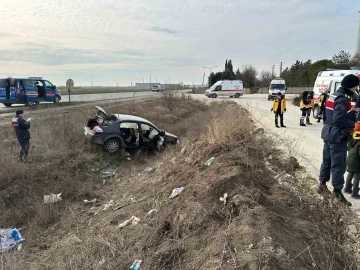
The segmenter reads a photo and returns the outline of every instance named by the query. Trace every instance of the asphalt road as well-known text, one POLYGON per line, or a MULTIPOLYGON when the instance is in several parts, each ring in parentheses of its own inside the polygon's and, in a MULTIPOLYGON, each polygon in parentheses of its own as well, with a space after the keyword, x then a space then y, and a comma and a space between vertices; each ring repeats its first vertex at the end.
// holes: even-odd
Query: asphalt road
MULTIPOLYGON (((70 100, 73 102, 88 102, 104 100, 127 99, 132 98, 155 97, 161 95, 161 93, 154 92, 150 91, 145 91, 141 92, 132 92, 112 93, 90 94, 76 95, 72 95, 70 96, 70 100)), ((0 111, 8 111, 12 113, 14 111, 14 107, 24 107, 24 104, 15 104, 12 106, 8 108, 4 106, 4 105, 0 103, 0 111)), ((69 102, 69 97, 68 95, 62 95, 61 103, 62 102, 69 102)), ((184 89, 180 90, 176 90, 181 93, 185 93, 192 90, 190 89, 184 89)))
MULTIPOLYGON (((283 149, 286 155, 293 156, 297 158, 301 165, 305 167, 310 174, 317 180, 319 176, 319 171, 322 160, 323 142, 321 138, 322 123, 316 123, 316 120, 312 116, 310 120, 313 125, 304 127, 299 126, 299 124, 301 113, 298 107, 291 104, 291 100, 287 100, 287 110, 284 115, 284 123, 287 128, 275 128, 274 115, 271 111, 272 101, 267 101, 267 95, 257 94, 253 95, 244 95, 238 99, 230 98, 225 98, 209 99, 203 95, 194 95, 198 98, 205 99, 209 101, 227 100, 236 102, 246 108, 251 114, 253 119, 257 122, 259 126, 263 127, 267 133, 273 134, 274 141, 274 145, 283 149)), ((350 198, 348 194, 344 194, 353 205, 352 209, 356 210, 356 214, 360 215, 360 200, 355 200, 350 198)), ((287 99, 291 99, 294 95, 287 95, 287 99)), ((328 186, 332 191, 332 185, 328 182, 328 186)))

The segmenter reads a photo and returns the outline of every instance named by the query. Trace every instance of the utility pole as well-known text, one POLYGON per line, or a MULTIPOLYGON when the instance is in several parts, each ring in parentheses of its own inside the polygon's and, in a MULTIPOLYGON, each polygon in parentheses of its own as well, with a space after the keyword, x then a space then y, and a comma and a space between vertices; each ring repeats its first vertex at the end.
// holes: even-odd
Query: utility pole
POLYGON ((274 77, 274 73, 275 65, 273 65, 272 68, 272 79, 274 77))
POLYGON ((219 66, 215 66, 210 68, 208 67, 202 67, 210 70, 209 81, 209 86, 210 88, 212 84, 210 83, 212 83, 211 80, 211 76, 210 76, 212 72, 211 70, 216 67, 217 67, 219 66))
POLYGON ((279 77, 281 77, 283 65, 283 62, 280 62, 280 72, 279 77))

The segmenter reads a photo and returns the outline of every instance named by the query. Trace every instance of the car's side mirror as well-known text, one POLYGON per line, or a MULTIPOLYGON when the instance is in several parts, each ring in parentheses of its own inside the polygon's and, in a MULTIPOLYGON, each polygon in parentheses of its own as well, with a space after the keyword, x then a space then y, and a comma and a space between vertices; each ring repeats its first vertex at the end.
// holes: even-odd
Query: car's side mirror
POLYGON ((165 131, 161 130, 159 134, 160 136, 164 137, 165 135, 165 131))
POLYGON ((56 88, 56 85, 53 85, 53 88, 56 88))
POLYGON ((285 87, 285 90, 287 90, 287 87, 285 87))

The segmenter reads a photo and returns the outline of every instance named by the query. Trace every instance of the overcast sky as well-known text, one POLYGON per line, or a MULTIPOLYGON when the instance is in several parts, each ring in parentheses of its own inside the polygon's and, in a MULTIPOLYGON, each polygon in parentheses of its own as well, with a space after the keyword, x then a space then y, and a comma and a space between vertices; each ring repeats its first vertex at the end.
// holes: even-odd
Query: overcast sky
POLYGON ((43 76, 58 85, 64 85, 67 78, 73 78, 76 85, 90 85, 92 80, 94 85, 129 85, 136 82, 149 82, 151 73, 153 83, 156 79, 162 83, 170 78, 171 83, 202 83, 203 74, 210 72, 202 67, 220 66, 213 71, 222 71, 226 59, 232 58, 234 68, 241 67, 246 64, 252 64, 260 71, 275 65, 278 71, 280 61, 289 66, 298 60, 330 58, 342 49, 353 54, 355 50, 360 6, 359 0, 219 0, 42 0, 0 0, 0 76, 43 76))

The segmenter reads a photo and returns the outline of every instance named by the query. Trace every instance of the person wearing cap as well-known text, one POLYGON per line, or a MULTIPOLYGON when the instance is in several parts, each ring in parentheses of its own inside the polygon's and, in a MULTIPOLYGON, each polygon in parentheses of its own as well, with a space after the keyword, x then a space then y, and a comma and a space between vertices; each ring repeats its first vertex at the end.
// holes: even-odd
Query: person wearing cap
POLYGON ((28 156, 30 145, 30 131, 29 133, 30 126, 30 122, 23 119, 23 109, 22 111, 21 109, 16 111, 16 115, 12 120, 12 125, 14 129, 16 136, 21 147, 19 158, 20 161, 25 161, 28 156))
POLYGON ((353 114, 348 113, 351 109, 350 99, 359 86, 359 78, 352 74, 345 76, 341 82, 341 86, 335 93, 331 95, 326 103, 326 117, 325 124, 322 129, 321 136, 324 142, 323 153, 323 158, 320 170, 318 193, 325 194, 329 194, 330 192, 326 185, 330 178, 332 179, 333 191, 333 195, 346 205, 351 207, 351 203, 347 201, 341 191, 344 185, 344 176, 346 169, 347 145, 348 139, 355 125, 353 114))
POLYGON ((275 115, 275 127, 279 128, 282 127, 286 128, 286 127, 283 122, 283 115, 286 110, 286 102, 284 97, 283 97, 281 92, 278 92, 277 94, 277 98, 275 99, 274 100, 271 111, 273 111, 275 115), (278 124, 278 118, 280 115, 280 126, 278 124))
POLYGON ((360 199, 359 191, 360 171, 360 122, 357 122, 355 126, 355 130, 351 140, 348 145, 349 153, 346 162, 347 166, 348 176, 346 180, 344 191, 346 193, 351 194, 351 198, 360 199))

